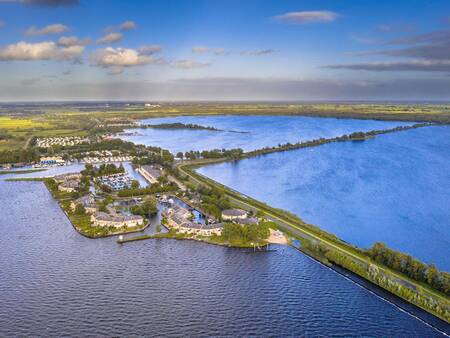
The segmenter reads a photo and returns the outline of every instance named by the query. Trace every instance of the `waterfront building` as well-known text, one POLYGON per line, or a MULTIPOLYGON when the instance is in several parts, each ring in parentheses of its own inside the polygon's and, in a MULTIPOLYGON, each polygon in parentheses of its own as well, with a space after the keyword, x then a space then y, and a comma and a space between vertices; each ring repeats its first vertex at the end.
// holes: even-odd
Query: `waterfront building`
POLYGON ((222 211, 222 219, 228 221, 234 221, 239 219, 240 220, 247 218, 247 212, 241 209, 227 209, 222 211))
POLYGON ((78 188, 80 181, 78 180, 67 180, 62 183, 58 185, 58 190, 65 192, 73 192, 78 188))
POLYGON ((64 165, 65 163, 65 161, 59 156, 53 156, 51 157, 41 157, 40 160, 40 164, 43 165, 64 165))
POLYGON ((251 217, 247 218, 237 218, 232 221, 234 222, 241 225, 255 225, 259 223, 258 219, 251 217))
POLYGON ((64 181, 73 180, 80 180, 82 175, 79 173, 65 173, 67 174, 62 174, 54 176, 54 180, 59 183, 63 183, 64 181))
POLYGON ((144 220, 142 216, 134 215, 125 215, 114 213, 109 214, 104 212, 97 212, 90 216, 91 220, 94 226, 105 227, 112 227, 116 228, 129 227, 141 226, 144 224, 144 220))
POLYGON ((146 180, 152 184, 157 183, 158 179, 163 175, 163 170, 161 166, 155 165, 144 165, 140 167, 139 167, 136 171, 140 173, 146 180))
POLYGON ((86 213, 91 214, 95 213, 97 210, 97 205, 96 205, 94 197, 91 195, 86 195, 81 197, 74 201, 72 201, 70 206, 73 212, 78 204, 80 204, 85 208, 86 212, 86 213))

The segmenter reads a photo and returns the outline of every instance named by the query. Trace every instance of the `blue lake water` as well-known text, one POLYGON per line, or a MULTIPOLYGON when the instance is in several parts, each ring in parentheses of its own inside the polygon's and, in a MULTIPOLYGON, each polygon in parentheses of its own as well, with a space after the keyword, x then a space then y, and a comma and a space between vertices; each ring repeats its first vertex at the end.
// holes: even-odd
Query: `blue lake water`
POLYGON ((308 222, 315 224, 349 242, 362 247, 368 247, 377 241, 385 242, 391 247, 410 254, 428 263, 435 263, 443 270, 450 271, 450 126, 434 126, 383 135, 361 142, 342 142, 257 157, 236 162, 213 165, 200 168, 198 172, 248 195, 274 206, 293 212, 308 222))
POLYGON ((442 337, 441 333, 370 292, 292 248, 276 246, 277 252, 255 253, 190 241, 152 240, 119 245, 111 238, 92 240, 81 236, 74 230, 62 211, 41 182, 5 182, 0 180, 0 227, 2 235, 0 239, 0 337, 121 336, 125 337, 144 336, 274 336, 415 337, 442 337))
POLYGON ((378 129, 387 129, 402 125, 406 125, 410 123, 398 122, 327 118, 317 118, 297 116, 185 116, 162 118, 155 118, 143 120, 141 124, 181 123, 215 127, 225 131, 217 131, 182 129, 169 130, 165 129, 135 129, 127 130, 128 133, 135 133, 139 135, 125 135, 119 136, 124 140, 140 144, 159 146, 170 151, 175 154, 180 151, 222 149, 241 148, 247 151, 289 142, 293 143, 301 141, 316 139, 322 137, 326 138, 349 134, 356 131, 366 131, 378 129))

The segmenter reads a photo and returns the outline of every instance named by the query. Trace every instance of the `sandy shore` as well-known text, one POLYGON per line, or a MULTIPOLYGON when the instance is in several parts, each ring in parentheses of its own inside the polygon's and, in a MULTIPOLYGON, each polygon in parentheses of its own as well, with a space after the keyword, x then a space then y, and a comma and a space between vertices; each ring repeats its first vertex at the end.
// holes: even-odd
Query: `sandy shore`
POLYGON ((288 242, 286 237, 281 231, 277 230, 270 229, 270 235, 268 239, 268 242, 272 244, 282 244, 286 245, 288 242))

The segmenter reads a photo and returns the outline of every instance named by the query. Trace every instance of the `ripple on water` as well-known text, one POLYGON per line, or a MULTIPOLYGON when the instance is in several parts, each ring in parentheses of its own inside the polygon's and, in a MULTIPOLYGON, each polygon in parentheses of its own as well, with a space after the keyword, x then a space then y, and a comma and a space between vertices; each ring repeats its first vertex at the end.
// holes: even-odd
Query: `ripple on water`
POLYGON ((439 336, 438 332, 291 248, 277 246, 277 252, 259 254, 189 241, 155 240, 117 245, 114 238, 91 240, 81 236, 73 230, 67 219, 40 182, 0 182, 0 198, 3 208, 0 218, 2 233, 0 248, 0 336, 177 336, 363 336, 428 337, 439 336))

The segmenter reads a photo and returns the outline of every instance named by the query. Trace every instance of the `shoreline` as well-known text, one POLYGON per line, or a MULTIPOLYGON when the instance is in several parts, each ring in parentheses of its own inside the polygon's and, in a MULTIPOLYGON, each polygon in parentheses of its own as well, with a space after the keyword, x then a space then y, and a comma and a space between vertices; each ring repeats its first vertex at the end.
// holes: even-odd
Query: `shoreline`
MULTIPOLYGON (((401 273, 372 261, 358 252, 359 249, 340 240, 335 236, 327 233, 320 228, 313 225, 309 225, 301 221, 297 216, 278 209, 275 209, 267 205, 204 176, 195 171, 196 168, 208 164, 226 162, 231 159, 224 158, 220 159, 210 159, 206 161, 192 161, 189 163, 178 163, 178 170, 196 184, 202 184, 224 190, 227 196, 239 206, 255 211, 260 210, 271 216, 271 220, 276 222, 281 230, 294 237, 308 239, 313 238, 320 243, 323 243, 333 251, 338 253, 349 259, 353 262, 359 262, 367 269, 371 266, 377 267, 382 275, 376 274, 375 277, 384 277, 389 281, 405 281, 407 284, 416 286, 413 290, 414 294, 420 297, 429 297, 440 304, 444 309, 448 308, 448 297, 441 293, 405 276, 401 273)), ((449 322, 445 318, 446 314, 440 316, 433 310, 404 298, 398 294, 393 293, 393 289, 388 290, 388 284, 382 287, 388 292, 400 297, 411 304, 420 308, 434 316, 444 321, 449 322)), ((381 286, 380 281, 372 276, 367 275, 362 278, 375 285, 381 286)), ((369 272, 366 270, 365 275, 369 272)))
MULTIPOLYGON (((266 245, 272 245, 289 246, 303 254, 310 259, 329 269, 362 288, 394 306, 398 308, 402 311, 415 318, 444 335, 448 337, 450 332, 446 332, 447 322, 419 307, 390 292, 375 284, 365 279, 351 271, 332 263, 328 264, 312 253, 290 244, 268 243, 266 245)), ((115 241, 120 245, 133 242, 147 240, 151 239, 156 240, 172 240, 179 241, 188 240, 198 242, 207 245, 214 245, 232 249, 253 249, 253 246, 234 246, 227 243, 219 243, 197 238, 187 237, 166 236, 150 235, 144 235, 137 237, 115 241)), ((266 250, 257 250, 254 252, 266 253, 275 251, 277 250, 266 250)))
POLYGON ((316 257, 311 253, 301 249, 302 248, 290 245, 295 249, 314 261, 340 275, 355 284, 396 307, 419 320, 448 337, 450 333, 444 330, 449 326, 447 322, 423 309, 386 290, 351 271, 340 266, 332 263, 329 265, 318 257, 316 257))

